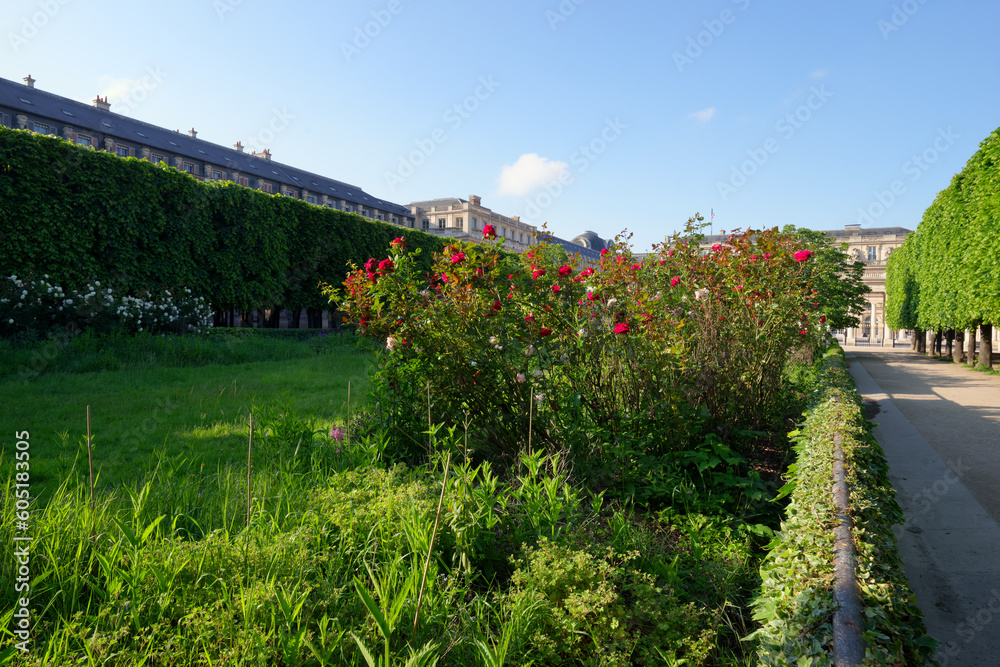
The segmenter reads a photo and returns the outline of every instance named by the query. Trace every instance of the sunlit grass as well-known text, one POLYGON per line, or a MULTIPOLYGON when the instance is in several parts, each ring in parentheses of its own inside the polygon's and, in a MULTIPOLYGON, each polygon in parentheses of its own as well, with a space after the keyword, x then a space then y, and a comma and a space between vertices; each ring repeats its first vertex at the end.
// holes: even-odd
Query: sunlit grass
POLYGON ((0 404, 5 405, 0 420, 0 446, 10 452, 14 430, 30 432, 33 494, 44 497, 68 471, 82 451, 85 460, 86 410, 90 405, 95 474, 99 473, 101 489, 134 479, 137 471, 147 468, 159 448, 200 460, 209 468, 245 460, 249 413, 252 405, 292 399, 298 416, 314 420, 318 430, 346 421, 348 383, 357 406, 367 392, 370 357, 346 341, 327 345, 322 353, 305 341, 270 341, 271 351, 293 357, 278 360, 179 367, 152 366, 82 373, 50 372, 28 380, 10 378, 0 382, 0 404))

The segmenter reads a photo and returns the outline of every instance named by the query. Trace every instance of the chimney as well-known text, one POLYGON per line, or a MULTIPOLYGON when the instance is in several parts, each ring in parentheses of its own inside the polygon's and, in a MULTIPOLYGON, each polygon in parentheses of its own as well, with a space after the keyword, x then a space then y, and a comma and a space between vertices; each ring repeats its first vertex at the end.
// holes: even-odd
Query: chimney
POLYGON ((265 148, 262 152, 258 153, 259 152, 253 152, 250 154, 254 157, 259 157, 269 161, 271 160, 271 154, 269 149, 265 148))
POLYGON ((237 141, 234 145, 234 149, 239 152, 242 153, 244 152, 244 147, 241 141, 237 141))
POLYGON ((197 133, 195 129, 191 128, 188 133, 190 137, 195 138, 197 137, 197 133))
POLYGON ((93 105, 97 108, 107 111, 110 110, 110 104, 107 97, 102 99, 99 95, 93 100, 93 105))
POLYGON ((845 226, 845 230, 848 231, 860 231, 861 227, 861 223, 854 223, 850 224, 846 224, 845 226))
POLYGON ((24 81, 24 82, 26 86, 30 88, 34 88, 35 86, 34 85, 36 80, 32 78, 30 74, 22 80, 24 81))
POLYGON ((511 218, 510 219, 515 222, 520 222, 520 217, 518 216, 511 216, 511 218))
POLYGON ((479 196, 475 195, 470 195, 469 197, 469 201, 472 206, 481 206, 481 199, 479 196))

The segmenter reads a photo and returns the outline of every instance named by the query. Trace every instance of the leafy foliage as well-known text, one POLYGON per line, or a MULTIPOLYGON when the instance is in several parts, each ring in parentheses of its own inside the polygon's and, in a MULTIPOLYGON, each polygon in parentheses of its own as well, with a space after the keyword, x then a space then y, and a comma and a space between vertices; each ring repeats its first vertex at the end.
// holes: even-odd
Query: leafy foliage
POLYGON ((996 221, 1000 215, 1000 128, 985 139, 960 173, 955 175, 948 187, 940 192, 925 212, 917 229, 890 258, 887 270, 887 321, 892 328, 947 329, 973 329, 981 324, 1000 325, 1000 238, 996 233, 996 221))
MULTIPOLYGON (((399 228, 348 213, 223 182, 203 183, 175 168, 131 158, 126 159, 72 144, 54 137, 0 127, 0 275, 16 275, 29 281, 48 273, 51 282, 68 292, 96 281, 125 295, 191 290, 208 301, 215 311, 283 307, 294 309, 326 307, 319 282, 338 283, 346 277, 348 260, 358 261, 386 247, 399 228)), ((411 246, 440 250, 441 239, 410 229, 411 246)))

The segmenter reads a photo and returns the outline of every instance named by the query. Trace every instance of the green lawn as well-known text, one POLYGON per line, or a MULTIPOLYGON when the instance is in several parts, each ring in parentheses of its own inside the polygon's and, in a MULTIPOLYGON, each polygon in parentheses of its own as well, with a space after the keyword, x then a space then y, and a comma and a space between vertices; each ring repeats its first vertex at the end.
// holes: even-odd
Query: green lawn
MULTIPOLYGON (((274 410, 283 403, 290 404, 298 420, 313 420, 316 428, 325 430, 346 420, 348 382, 355 404, 368 392, 367 371, 371 356, 355 348, 350 340, 333 341, 321 347, 294 340, 271 342, 264 356, 299 357, 249 362, 163 368, 164 356, 147 364, 130 363, 128 368, 78 373, 53 371, 24 381, 14 374, 0 381, 0 448, 12 452, 15 432, 30 431, 32 495, 44 500, 80 457, 77 474, 86 475, 86 408, 90 405, 94 466, 101 488, 137 480, 137 475, 155 465, 157 451, 166 450, 171 457, 185 456, 203 462, 210 470, 231 461, 245 465, 249 411, 256 405, 258 423, 262 406, 274 410)), ((236 347, 256 346, 248 340, 236 347)))

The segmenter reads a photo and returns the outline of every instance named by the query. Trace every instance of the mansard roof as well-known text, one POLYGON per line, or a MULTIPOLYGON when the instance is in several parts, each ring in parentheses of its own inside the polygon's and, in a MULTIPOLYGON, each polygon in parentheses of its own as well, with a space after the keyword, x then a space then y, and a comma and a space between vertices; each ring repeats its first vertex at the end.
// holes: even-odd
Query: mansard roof
POLYGON ((149 147, 153 152, 174 154, 230 171, 307 190, 312 194, 325 195, 360 206, 374 208, 412 218, 409 208, 371 196, 357 186, 248 153, 209 142, 178 131, 173 131, 119 114, 8 80, 0 78, 0 106, 6 106, 16 113, 23 113, 40 120, 47 119, 54 123, 71 126, 76 131, 88 131, 112 137, 117 143, 149 147))

